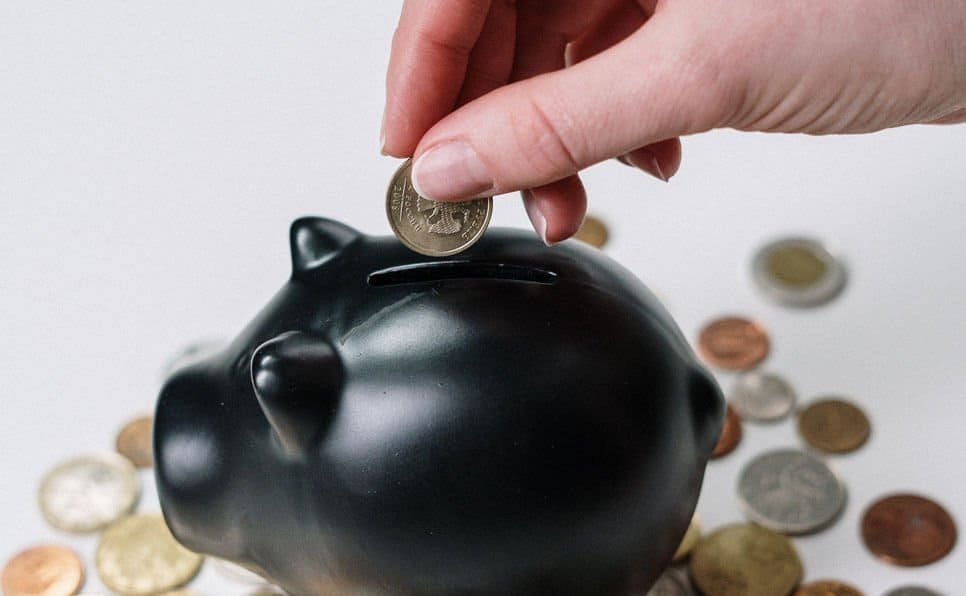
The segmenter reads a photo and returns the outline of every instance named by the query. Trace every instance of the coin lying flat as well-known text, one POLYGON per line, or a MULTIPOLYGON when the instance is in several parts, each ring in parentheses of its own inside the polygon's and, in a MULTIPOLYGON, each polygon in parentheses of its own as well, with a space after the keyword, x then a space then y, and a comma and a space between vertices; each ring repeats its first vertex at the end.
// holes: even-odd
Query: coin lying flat
POLYGON ((785 379, 775 374, 756 371, 750 371, 740 375, 736 380, 729 395, 729 399, 743 419, 747 419, 764 422, 778 421, 788 415, 793 409, 797 399, 795 392, 785 379))
POLYGON ((830 453, 843 453, 853 451, 865 443, 872 431, 868 418, 862 410, 850 402, 836 398, 825 398, 811 403, 799 415, 798 428, 801 435, 812 447, 830 453))
POLYGON ((687 573, 686 569, 679 567, 668 567, 651 588, 646 592, 646 596, 697 596, 695 590, 687 573))
POLYGON ((607 242, 609 238, 609 233, 606 224, 599 218, 592 215, 586 215, 578 231, 574 234, 574 238, 597 248, 602 248, 607 242))
POLYGON ((845 266, 818 242, 808 238, 793 237, 777 240, 767 244, 758 250, 753 260, 752 273, 755 284, 767 297, 785 306, 808 307, 825 304, 840 294, 845 285, 847 277, 845 266))
POLYGON ((769 529, 788 534, 800 534, 812 532, 824 527, 832 521, 844 507, 846 499, 846 491, 841 481, 824 462, 809 453, 792 449, 780 449, 764 453, 749 462, 741 472, 738 483, 738 494, 740 503, 749 519, 769 529))
POLYGON ((728 454, 734 450, 740 442, 742 437, 742 423, 740 418, 729 402, 726 408, 726 413, 722 430, 717 443, 714 448, 711 455, 712 459, 718 458, 728 454))
POLYGON ((3 568, 0 584, 3 595, 20 596, 70 596, 76 593, 84 579, 84 570, 80 559, 71 549, 56 545, 39 545, 27 549, 13 556, 3 568))
POLYGON ((897 494, 882 498, 870 506, 864 513, 861 524, 862 539, 871 553, 884 561, 901 566, 923 566, 939 560, 946 556, 955 546, 957 535, 955 523, 947 511, 933 500, 914 494, 897 494))
POLYGON ((445 202, 433 201, 419 195, 413 187, 411 177, 412 161, 407 159, 394 175, 387 192, 386 211, 392 231, 402 243, 413 251, 429 256, 445 256, 457 254, 467 249, 480 239, 488 226, 492 215, 493 205, 492 197, 460 202, 445 202))
POLYGON ((140 495, 140 482, 135 468, 129 460, 115 453, 104 452, 80 457, 64 462, 48 472, 41 484, 38 497, 41 510, 47 521, 56 528, 69 532, 81 533, 95 531, 118 519, 133 509, 140 495))
POLYGON ((700 523, 696 512, 691 520, 687 529, 679 545, 672 558, 672 562, 678 562, 688 556, 700 538, 701 534, 700 523))
POLYGON ((943 596, 943 594, 922 586, 913 586, 902 586, 891 590, 885 593, 883 596, 943 596))
POLYGON ((753 524, 735 524, 720 528, 706 536, 699 542, 691 556, 689 567, 695 584, 702 593, 720 596, 788 596, 797 585, 803 573, 801 562, 795 548, 787 537, 753 524))
POLYGON ((766 331, 759 323, 740 317, 724 317, 712 321, 703 328, 698 339, 698 352, 706 362, 719 368, 730 370, 747 370, 761 362, 769 353, 770 343, 766 331))
POLYGON ((862 592, 856 588, 844 582, 833 580, 821 580, 801 585, 795 593, 795 596, 863 596, 862 592))
POLYGON ((129 421, 117 435, 115 443, 117 452, 126 457, 138 468, 149 468, 153 466, 152 434, 153 420, 152 416, 143 416, 129 421))
POLYGON ((95 555, 96 568, 103 583, 112 590, 131 596, 148 595, 180 587, 189 581, 198 571, 202 562, 202 557, 182 547, 170 533, 161 515, 155 514, 139 514, 126 517, 109 526, 102 534, 95 555))

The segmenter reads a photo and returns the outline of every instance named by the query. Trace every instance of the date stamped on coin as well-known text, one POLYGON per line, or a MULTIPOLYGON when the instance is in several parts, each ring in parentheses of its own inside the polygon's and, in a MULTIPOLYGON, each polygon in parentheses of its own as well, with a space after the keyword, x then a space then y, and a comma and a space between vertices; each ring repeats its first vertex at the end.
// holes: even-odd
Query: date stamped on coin
POLYGON ((387 192, 386 209, 391 228, 398 239, 405 245, 416 252, 429 256, 447 256, 457 254, 467 249, 480 239, 488 226, 492 215, 493 205, 492 197, 460 202, 444 202, 430 200, 418 194, 412 184, 411 175, 412 160, 407 160, 394 175, 387 192))

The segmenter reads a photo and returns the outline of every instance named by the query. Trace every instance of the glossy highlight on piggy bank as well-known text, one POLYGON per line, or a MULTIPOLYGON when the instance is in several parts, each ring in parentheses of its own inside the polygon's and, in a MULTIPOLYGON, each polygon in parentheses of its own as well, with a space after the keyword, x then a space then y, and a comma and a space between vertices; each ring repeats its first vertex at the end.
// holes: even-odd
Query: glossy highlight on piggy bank
POLYGON ((722 426, 723 400, 715 382, 699 364, 671 318, 634 275, 598 251, 572 240, 550 248, 524 231, 492 229, 471 249, 454 257, 428 258, 411 252, 392 237, 370 237, 332 220, 304 217, 291 226, 292 277, 262 311, 222 352, 173 372, 161 392, 156 408, 154 442, 158 490, 165 518, 177 539, 193 550, 235 561, 265 576, 296 596, 323 594, 422 595, 625 595, 654 581, 671 558, 695 507, 707 460, 722 426))

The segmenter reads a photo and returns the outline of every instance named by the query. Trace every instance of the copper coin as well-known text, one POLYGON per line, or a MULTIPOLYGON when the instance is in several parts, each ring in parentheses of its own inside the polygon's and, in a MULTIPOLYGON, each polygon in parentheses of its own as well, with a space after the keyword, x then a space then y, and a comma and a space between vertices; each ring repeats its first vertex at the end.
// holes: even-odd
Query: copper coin
POLYGON ((795 593, 795 596, 863 596, 862 592, 856 588, 844 582, 832 580, 821 580, 801 585, 795 593))
POLYGON ((55 545, 39 545, 27 549, 17 554, 7 562, 2 573, 2 590, 4 595, 29 596, 33 595, 52 596, 69 596, 75 594, 83 582, 84 572, 82 564, 78 556, 70 549, 55 545))
POLYGON ((892 564, 903 566, 923 566, 941 559, 953 549, 957 538, 956 526, 948 512, 937 503, 927 498, 911 494, 897 494, 882 498, 869 507, 864 513, 861 526, 862 537, 868 549, 877 557, 892 564))
POLYGON ((798 425, 799 432, 809 445, 824 452, 835 453, 843 453, 853 451, 865 443, 871 432, 869 420, 863 411, 855 405, 842 399, 828 398, 813 402, 799 414, 798 425))
POLYGON ((153 418, 149 415, 129 421, 116 436, 116 451, 126 457, 138 468, 149 468, 153 466, 152 434, 153 418))
POLYGON ((698 352, 705 361, 716 367, 729 370, 747 370, 757 365, 767 356, 770 346, 768 335, 764 328, 758 323, 742 317, 723 317, 715 320, 706 325, 700 333, 698 341, 698 352))
POLYGON ((601 248, 606 244, 609 237, 608 229, 602 220, 592 215, 587 215, 577 232, 574 234, 574 238, 597 248, 601 248))
POLYGON ((723 456, 733 451, 741 441, 742 435, 742 424, 741 419, 730 403, 727 405, 723 428, 719 437, 719 439, 712 452, 711 457, 716 458, 723 456))

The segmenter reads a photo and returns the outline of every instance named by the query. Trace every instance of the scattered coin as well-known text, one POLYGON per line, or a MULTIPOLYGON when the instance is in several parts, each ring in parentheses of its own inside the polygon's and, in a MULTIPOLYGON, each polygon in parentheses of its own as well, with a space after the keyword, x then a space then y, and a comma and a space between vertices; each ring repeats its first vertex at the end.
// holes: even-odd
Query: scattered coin
POLYGON ((695 513, 691 520, 687 529, 679 545, 672 558, 672 562, 678 562, 688 556, 700 538, 701 535, 700 524, 697 513, 695 513))
POLYGON ((226 343, 224 340, 210 339, 202 339, 189 344, 170 357, 162 366, 160 371, 162 380, 166 379, 178 370, 199 361, 209 357, 217 353, 225 347, 226 343))
POLYGON ((646 594, 646 596, 697 596, 696 592, 687 573, 686 569, 679 567, 674 566, 668 567, 646 594))
POLYGON ((718 458, 728 454, 734 450, 740 442, 742 437, 742 423, 740 418, 729 402, 726 407, 726 413, 722 430, 717 443, 712 451, 711 458, 718 458))
POLYGON ((109 526, 102 534, 95 555, 95 562, 99 576, 105 585, 112 590, 131 596, 148 595, 180 587, 194 577, 202 564, 202 557, 184 548, 172 536, 160 514, 138 514, 126 517, 109 526))
POLYGON ((133 464, 125 458, 115 453, 104 452, 79 457, 62 463, 51 470, 42 481, 39 492, 39 504, 44 517, 55 528, 69 532, 82 533, 97 530, 132 511, 140 495, 140 482, 133 464))
POLYGON ((410 249, 421 254, 437 257, 457 254, 467 249, 481 238, 489 224, 493 208, 492 197, 462 202, 440 202, 429 200, 416 193, 411 180, 411 160, 406 160, 394 175, 387 192, 386 209, 390 225, 397 238, 410 249))
POLYGON ((698 343, 698 351, 704 360, 716 367, 729 370, 747 370, 758 364, 767 356, 770 346, 769 338, 764 328, 756 322, 740 317, 723 317, 715 320, 706 325, 700 333, 698 343))
POLYGON ((149 468, 153 466, 152 432, 153 416, 143 416, 129 421, 118 434, 115 443, 117 452, 126 457, 138 468, 149 468))
POLYGON ((797 398, 795 392, 785 379, 775 374, 756 371, 750 371, 741 374, 736 380, 731 392, 729 399, 743 419, 747 419, 765 422, 780 420, 789 414, 795 405, 797 398))
POLYGON ((817 449, 830 453, 843 453, 853 451, 865 443, 870 434, 870 423, 864 412, 855 405, 845 400, 834 398, 828 398, 814 401, 800 413, 798 421, 798 430, 807 443, 817 449))
POLYGON ((824 462, 809 453, 792 449, 780 449, 767 452, 750 461, 741 472, 738 483, 739 501, 749 519, 769 529, 788 534, 802 534, 816 531, 828 525, 844 507, 846 499, 846 491, 841 481, 824 462))
POLYGON ((933 500, 913 494, 897 494, 882 498, 870 506, 864 513, 861 524, 862 538, 870 552, 884 561, 901 566, 923 566, 939 560, 946 556, 955 546, 957 535, 955 523, 947 511, 933 500))
POLYGON ((691 556, 690 565, 691 576, 701 593, 719 596, 786 596, 791 593, 801 578, 803 571, 801 563, 795 548, 787 537, 754 524, 733 524, 718 529, 700 540, 691 556))
POLYGON ((764 245, 755 255, 752 266, 753 278, 756 285, 767 297, 785 306, 798 307, 817 306, 828 302, 840 294, 845 285, 847 276, 845 267, 818 242, 809 238, 793 237, 778 240, 764 245))
POLYGON ((608 228, 601 219, 592 215, 587 215, 584 219, 583 223, 573 237, 596 248, 602 248, 607 242, 609 238, 608 228))
POLYGON ((0 580, 3 594, 13 596, 70 596, 76 593, 84 579, 84 570, 80 559, 71 549, 56 545, 39 545, 27 549, 13 556, 4 566, 0 580))
POLYGON ((891 590, 884 594, 884 596, 944 596, 944 595, 931 589, 920 586, 902 586, 891 590))
POLYGON ((862 592, 856 588, 844 582, 832 580, 820 580, 799 586, 794 596, 863 596, 862 592))

